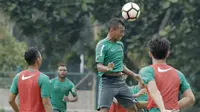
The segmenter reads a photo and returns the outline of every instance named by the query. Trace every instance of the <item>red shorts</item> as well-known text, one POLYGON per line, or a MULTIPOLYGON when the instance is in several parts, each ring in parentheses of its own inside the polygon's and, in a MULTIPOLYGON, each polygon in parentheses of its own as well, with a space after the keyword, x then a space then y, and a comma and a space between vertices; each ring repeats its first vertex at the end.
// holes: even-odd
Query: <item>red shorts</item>
POLYGON ((119 104, 112 103, 112 106, 111 104, 109 112, 127 112, 127 110, 119 104))

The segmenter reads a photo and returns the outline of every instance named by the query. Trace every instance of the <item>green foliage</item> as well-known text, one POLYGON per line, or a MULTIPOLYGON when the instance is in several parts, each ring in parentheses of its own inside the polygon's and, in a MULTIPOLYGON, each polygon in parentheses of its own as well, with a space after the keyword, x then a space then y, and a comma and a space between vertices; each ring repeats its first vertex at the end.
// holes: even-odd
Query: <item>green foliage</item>
POLYGON ((11 0, 1 0, 0 8, 2 11, 10 16, 11 20, 16 22, 16 26, 14 28, 14 34, 18 40, 26 40, 29 44, 29 46, 34 46, 39 48, 42 52, 44 59, 44 63, 50 66, 42 66, 43 69, 51 69, 56 67, 58 63, 64 61, 64 57, 66 53, 70 53, 73 46, 81 37, 80 33, 85 23, 84 22, 88 15, 86 4, 88 2, 82 1, 77 2, 62 0, 24 0, 19 0, 15 1, 11 0))
POLYGON ((1 72, 16 71, 18 65, 22 66, 20 67, 25 67, 26 65, 25 61, 24 60, 24 56, 23 58, 24 53, 27 48, 27 45, 23 42, 19 42, 12 36, 2 28, 0 28, 0 60, 1 58, 0 64, 1 68, 0 69, 1 72))

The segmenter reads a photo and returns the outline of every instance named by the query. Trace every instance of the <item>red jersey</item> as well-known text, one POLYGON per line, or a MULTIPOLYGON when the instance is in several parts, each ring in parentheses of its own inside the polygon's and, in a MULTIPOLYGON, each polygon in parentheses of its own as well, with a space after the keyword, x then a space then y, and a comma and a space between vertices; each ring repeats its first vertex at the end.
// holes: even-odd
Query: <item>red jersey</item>
POLYGON ((36 71, 31 71, 25 70, 20 73, 18 81, 18 87, 20 103, 20 112, 45 112, 44 106, 43 105, 41 96, 40 87, 38 83, 38 79, 40 75, 40 72, 35 70, 36 71))
MULTIPOLYGON (((154 70, 154 74, 155 80, 157 87, 160 92, 163 99, 164 104, 166 109, 170 110, 174 109, 179 110, 178 101, 178 96, 180 85, 180 80, 177 71, 172 67, 166 64, 154 64, 156 65, 152 65, 152 67, 154 70)), ((158 108, 156 104, 155 104, 153 100, 150 96, 148 89, 147 87, 148 95, 148 104, 147 108, 149 109, 154 108, 158 108)))

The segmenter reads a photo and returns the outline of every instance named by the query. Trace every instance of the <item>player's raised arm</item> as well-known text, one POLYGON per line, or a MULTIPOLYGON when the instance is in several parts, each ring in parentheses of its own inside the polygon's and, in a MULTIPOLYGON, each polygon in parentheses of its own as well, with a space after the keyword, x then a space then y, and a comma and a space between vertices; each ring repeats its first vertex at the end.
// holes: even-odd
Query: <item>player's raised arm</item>
POLYGON ((136 77, 137 75, 137 74, 128 69, 124 64, 123 66, 123 73, 131 76, 136 77))
POLYGON ((137 81, 142 83, 143 85, 143 82, 140 76, 137 74, 133 72, 124 65, 123 68, 123 73, 131 76, 137 80, 137 81))

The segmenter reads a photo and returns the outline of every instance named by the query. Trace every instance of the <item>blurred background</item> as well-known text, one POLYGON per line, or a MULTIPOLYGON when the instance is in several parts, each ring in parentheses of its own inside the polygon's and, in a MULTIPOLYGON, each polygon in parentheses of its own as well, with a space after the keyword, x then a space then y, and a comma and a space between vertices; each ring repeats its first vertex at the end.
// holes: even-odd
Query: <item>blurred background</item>
MULTIPOLYGON (((98 78, 96 74, 95 59, 95 47, 98 41, 106 37, 108 21, 113 17, 117 17, 121 18, 121 9, 124 4, 128 2, 135 2, 141 7, 141 14, 138 20, 131 22, 125 21, 126 31, 125 35, 122 40, 125 46, 125 57, 124 62, 133 72, 138 72, 141 67, 151 64, 151 60, 148 56, 147 47, 146 45, 148 40, 156 36, 168 38, 172 42, 171 54, 167 62, 184 73, 192 88, 196 98, 195 104, 190 108, 183 111, 184 112, 200 112, 200 81, 198 81, 200 78, 200 22, 200 0, 0 0, 0 112, 12 112, 8 103, 8 94, 12 79, 17 73, 26 68, 26 64, 23 55, 25 50, 29 47, 37 47, 41 52, 43 58, 43 62, 40 70, 46 74, 51 78, 57 76, 57 67, 59 63, 65 63, 68 68, 68 73, 67 77, 77 86, 79 98, 79 101, 75 103, 68 103, 69 112, 94 112, 96 107, 96 101, 98 86, 98 78)), ((129 77, 126 81, 129 86, 137 84, 134 79, 129 77)))

